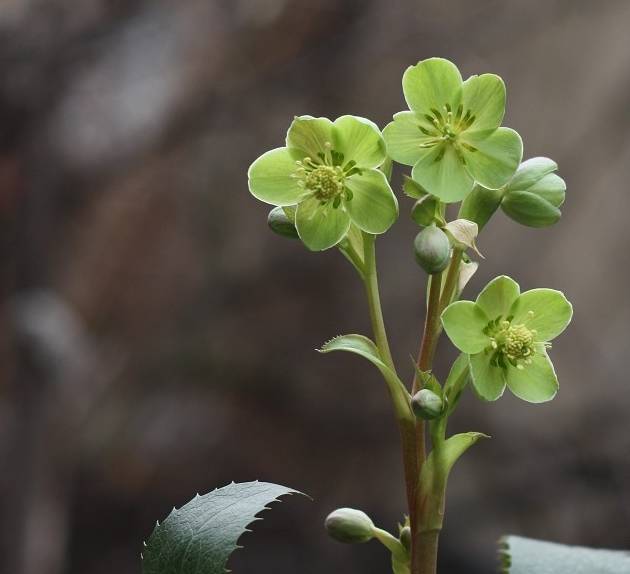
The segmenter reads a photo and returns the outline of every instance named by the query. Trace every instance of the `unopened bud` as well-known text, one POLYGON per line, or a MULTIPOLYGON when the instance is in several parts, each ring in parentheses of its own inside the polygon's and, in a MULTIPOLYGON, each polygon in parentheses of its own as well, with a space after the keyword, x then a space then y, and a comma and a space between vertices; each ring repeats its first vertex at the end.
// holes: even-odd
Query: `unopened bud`
POLYGON ((532 227, 544 227, 556 223, 561 217, 560 207, 565 200, 566 185, 563 179, 553 172, 557 169, 557 164, 549 158, 538 157, 528 160, 522 163, 506 188, 501 205, 502 209, 509 217, 522 224, 532 227))
POLYGON ((430 390, 425 388, 420 390, 412 397, 411 402, 412 409, 416 417, 426 420, 434 419, 440 416, 443 411, 443 401, 437 394, 430 390))
POLYGON ((269 212, 267 220, 268 225, 273 232, 281 236, 288 238, 298 238, 298 234, 295 225, 287 215, 285 211, 282 207, 276 207, 269 212))
POLYGON ((444 270, 448 265, 450 258, 451 246, 448 236, 438 227, 432 225, 419 232, 414 241, 414 252, 417 263, 429 274, 437 274, 444 270))
POLYGON ((371 540, 374 536, 374 530, 375 526, 369 516, 362 511, 350 508, 340 508, 329 514, 325 521, 325 527, 329 536, 338 541, 344 543, 363 543, 371 540))

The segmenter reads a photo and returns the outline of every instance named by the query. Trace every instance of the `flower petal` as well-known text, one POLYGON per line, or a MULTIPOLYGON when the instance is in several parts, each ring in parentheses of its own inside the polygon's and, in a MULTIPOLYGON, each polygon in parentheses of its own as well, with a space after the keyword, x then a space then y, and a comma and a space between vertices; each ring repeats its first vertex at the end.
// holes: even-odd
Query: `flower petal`
POLYGON ((253 162, 248 171, 248 181, 249 189, 253 196, 262 201, 277 206, 286 206, 296 204, 304 193, 304 189, 298 185, 298 180, 292 176, 296 169, 295 161, 286 147, 271 150, 265 153, 253 162))
POLYGON ((476 299, 476 303, 485 313, 492 321, 501 315, 504 319, 509 315, 513 304, 518 298, 520 294, 520 287, 514 280, 506 276, 498 276, 487 284, 476 299))
POLYGON ((321 161, 320 154, 325 153, 327 141, 332 145, 333 141, 333 123, 327 118, 322 117, 316 118, 306 115, 295 117, 287 133, 286 142, 286 146, 291 149, 299 150, 298 156, 306 155, 315 161, 321 161))
POLYGON ((407 111, 403 111, 394 115, 394 120, 387 125, 383 131, 383 136, 387 145, 387 152, 392 159, 401 164, 412 166, 420 159, 423 151, 420 145, 428 141, 433 138, 425 134, 419 129, 422 127, 426 129, 426 122, 421 119, 415 112, 407 111))
POLYGON ((470 111, 475 120, 468 129, 471 131, 494 130, 500 126, 505 112, 506 93, 505 84, 499 76, 492 74, 473 75, 463 83, 463 110, 470 111))
POLYGON ((341 207, 334 209, 331 201, 324 205, 317 198, 311 197, 299 203, 296 212, 296 226, 299 237, 308 248, 313 251, 319 251, 327 249, 337 244, 346 234, 350 226, 350 217, 341 207))
POLYGON ((474 182, 452 146, 447 144, 443 144, 427 148, 420 148, 421 156, 412 169, 412 178, 428 192, 447 203, 460 201, 472 190, 474 182), (439 157, 443 150, 443 157, 439 157))
POLYGON ((572 317, 572 306, 561 291, 544 288, 540 288, 527 291, 520 296, 512 306, 511 313, 514 317, 513 323, 524 323, 530 329, 537 330, 536 341, 549 341, 558 336, 568 325, 572 317))
POLYGON ((444 107, 447 103, 451 105, 451 109, 455 110, 461 101, 462 95, 462 80, 460 72, 452 62, 441 58, 431 58, 422 61, 406 70, 403 76, 402 83, 405 99, 410 109, 422 113, 430 113, 432 108, 444 113, 444 107))
POLYGON ((333 136, 333 148, 344 155, 343 165, 353 159, 359 167, 368 168, 374 168, 380 166, 386 158, 386 146, 380 131, 376 124, 369 120, 364 118, 348 115, 340 117, 334 121, 333 136))
POLYGON ((524 369, 519 369, 509 366, 506 373, 506 379, 508 388, 518 397, 530 403, 539 403, 546 402, 554 398, 557 393, 559 385, 553 366, 549 358, 545 352, 541 351, 536 353, 532 358, 531 363, 523 365, 524 369))
POLYGON ((458 301, 449 305, 444 311, 441 316, 441 321, 448 336, 454 345, 463 352, 469 354, 475 354, 480 352, 489 345, 490 341, 487 335, 483 333, 483 329, 488 325, 489 320, 481 308, 471 301, 458 301))
POLYGON ((384 174, 380 170, 369 169, 346 179, 345 185, 352 193, 352 199, 344 201, 344 206, 354 224, 364 231, 374 234, 384 233, 396 221, 398 214, 398 202, 384 174))
POLYGON ((507 183, 515 172, 522 158, 522 140, 517 132, 509 128, 502 127, 492 132, 473 132, 465 131, 460 136, 462 142, 472 147, 474 152, 462 145, 461 149, 465 159, 468 172, 478 183, 490 189, 498 189, 507 183))
POLYGON ((483 352, 469 356, 469 361, 471 376, 473 387, 481 399, 488 401, 494 401, 502 396, 506 386, 505 375, 505 371, 501 367, 491 365, 490 360, 490 355, 483 352))

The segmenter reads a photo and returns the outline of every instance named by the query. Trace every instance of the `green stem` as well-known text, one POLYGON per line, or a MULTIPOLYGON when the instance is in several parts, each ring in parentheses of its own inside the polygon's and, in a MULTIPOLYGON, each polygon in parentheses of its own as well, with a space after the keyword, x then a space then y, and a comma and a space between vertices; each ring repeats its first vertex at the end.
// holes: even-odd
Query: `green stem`
POLYGON ((449 266, 440 301, 440 314, 451 302, 455 293, 457 288, 462 259, 463 250, 454 247, 452 254, 451 261, 449 266))
MULTIPOLYGON (((420 370, 427 371, 431 369, 432 363, 436 348, 439 331, 440 304, 441 286, 441 274, 436 274, 431 276, 430 281, 429 294, 423 336, 417 363, 420 370)), ((421 381, 416 373, 413 384, 412 394, 414 394, 419 390, 421 381)))

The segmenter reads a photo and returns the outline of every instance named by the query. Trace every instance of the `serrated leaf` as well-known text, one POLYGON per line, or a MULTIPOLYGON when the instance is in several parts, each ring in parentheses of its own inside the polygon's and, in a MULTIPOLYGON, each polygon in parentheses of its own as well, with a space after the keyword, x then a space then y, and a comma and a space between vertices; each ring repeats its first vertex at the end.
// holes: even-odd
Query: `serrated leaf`
POLYGON ((608 550, 565 545, 515 536, 508 536, 501 539, 499 546, 499 556, 501 563, 501 573, 506 574, 626 574, 630 572, 630 553, 624 551, 608 550))
POLYGON ((261 520, 255 516, 267 508, 268 504, 287 494, 299 493, 293 489, 270 483, 256 481, 243 483, 233 483, 202 496, 197 496, 179 509, 174 509, 162 523, 158 523, 146 544, 142 558, 142 574, 225 574, 228 558, 238 548, 237 541, 242 534, 248 531, 247 526, 255 520, 261 520))
POLYGON ((363 335, 353 334, 336 337, 325 343, 318 352, 326 353, 334 351, 345 351, 357 354, 365 358, 378 368, 386 382, 395 405, 397 416, 411 420, 413 419, 413 415, 411 411, 409 402, 410 398, 409 394, 405 387, 393 370, 388 367, 382 359, 378 350, 373 341, 363 335))
POLYGON ((414 181, 410 176, 404 175, 403 188, 403 193, 409 197, 413 199, 419 199, 425 196, 429 194, 421 185, 414 181))

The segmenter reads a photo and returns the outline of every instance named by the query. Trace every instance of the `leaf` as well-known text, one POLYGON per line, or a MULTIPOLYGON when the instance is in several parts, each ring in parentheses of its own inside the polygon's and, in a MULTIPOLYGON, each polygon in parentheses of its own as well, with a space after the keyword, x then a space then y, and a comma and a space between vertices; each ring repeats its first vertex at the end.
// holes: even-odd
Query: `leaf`
MULTIPOLYGON (((460 456, 481 438, 489 438, 489 436, 479 432, 468 432, 454 435, 450 437, 444 442, 441 453, 441 479, 445 483, 453 466, 460 456)), ((436 460, 436 451, 434 447, 422 468, 420 478, 420 482, 425 492, 429 492, 432 485, 436 477, 437 465, 439 461, 436 460)))
POLYGON ((464 261, 461 265, 458 281, 457 290, 455 299, 458 299, 463 291, 467 284, 476 272, 479 266, 478 262, 468 261, 464 261))
POLYGON ((365 358, 377 367, 383 376, 386 382, 395 405, 397 415, 401 418, 413 419, 413 415, 410 409, 410 396, 404 385, 400 380, 393 370, 384 363, 376 346, 373 341, 364 336, 356 334, 337 336, 326 343, 318 351, 322 353, 327 353, 333 351, 345 351, 357 354, 365 358))
POLYGON ((563 545, 555 543, 530 539, 517 536, 506 536, 499 542, 499 556, 501 563, 501 573, 506 574, 627 574, 630 570, 630 553, 623 551, 600 549, 563 545))
POLYGON ((444 395, 447 401, 447 414, 450 415, 453 411, 470 379, 468 356, 462 352, 455 361, 452 366, 444 386, 444 395))
POLYGON ((420 199, 425 196, 429 195, 424 188, 410 177, 406 175, 403 175, 403 193, 409 197, 413 199, 420 199))
POLYGON ((237 541, 244 532, 248 532, 247 526, 254 521, 261 519, 255 516, 266 508, 268 504, 287 494, 302 493, 286 487, 270 483, 254 481, 243 483, 233 483, 202 496, 198 495, 179 509, 174 509, 162 523, 158 523, 145 546, 142 558, 142 574, 225 574, 228 558, 238 548, 237 541))
POLYGON ((477 248, 475 241, 478 234, 478 227, 475 222, 464 219, 457 219, 446 224, 444 229, 451 239, 455 247, 462 249, 472 248, 479 256, 483 258, 483 256, 477 248))

